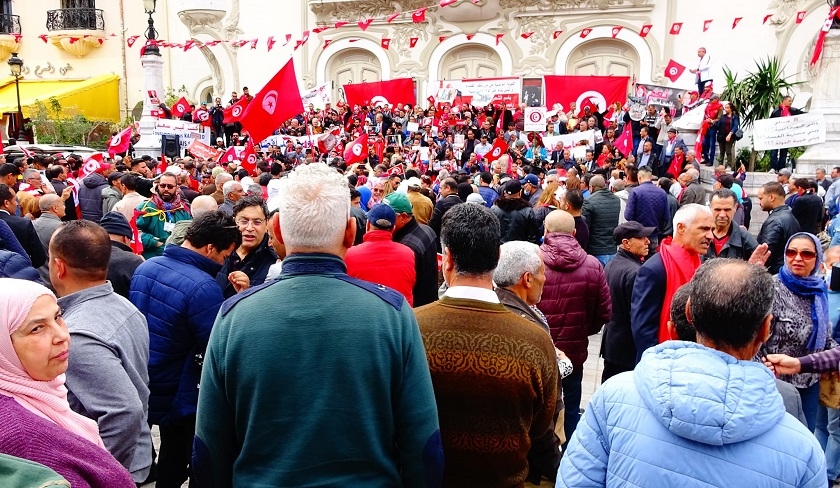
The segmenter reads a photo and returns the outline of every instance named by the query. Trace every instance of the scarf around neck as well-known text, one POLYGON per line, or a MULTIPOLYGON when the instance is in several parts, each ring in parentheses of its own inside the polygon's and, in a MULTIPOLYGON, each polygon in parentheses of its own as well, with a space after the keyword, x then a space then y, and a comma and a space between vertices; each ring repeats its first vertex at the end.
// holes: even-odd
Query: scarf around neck
POLYGON ((666 291, 660 315, 659 343, 669 340, 679 339, 676 335, 669 332, 667 323, 670 319, 670 310, 673 297, 679 288, 690 281, 701 264, 700 256, 696 253, 687 250, 672 242, 673 238, 669 236, 660 245, 659 252, 665 269, 666 279, 666 291))
POLYGON ((830 331, 827 288, 825 280, 816 274, 819 265, 822 261, 822 247, 817 237, 809 233, 802 232, 792 235, 785 246, 786 251, 794 239, 806 237, 814 242, 817 253, 815 266, 810 275, 806 277, 795 276, 787 263, 781 268, 778 275, 781 283, 796 295, 809 301, 811 320, 813 326, 806 347, 810 353, 822 351, 825 347, 826 341, 830 331))
POLYGON ((33 379, 25 370, 14 348, 11 335, 22 326, 35 301, 46 294, 56 300, 51 291, 41 285, 25 280, 2 278, 0 282, 0 393, 12 398, 29 411, 56 424, 64 429, 82 437, 99 446, 104 448, 96 422, 72 411, 67 400, 68 389, 64 386, 66 375, 62 374, 50 381, 41 381, 33 379))
POLYGON ((186 205, 182 199, 179 192, 176 192, 175 199, 171 202, 167 202, 163 201, 161 197, 157 193, 153 194, 151 198, 151 202, 160 210, 169 213, 174 212, 181 209, 186 210, 189 214, 189 211, 186 205))

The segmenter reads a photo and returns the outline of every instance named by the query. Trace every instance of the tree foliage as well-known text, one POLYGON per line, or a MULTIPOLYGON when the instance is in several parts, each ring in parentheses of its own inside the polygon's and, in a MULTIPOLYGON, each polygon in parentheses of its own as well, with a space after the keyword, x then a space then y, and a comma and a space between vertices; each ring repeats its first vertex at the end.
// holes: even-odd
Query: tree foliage
POLYGON ((46 102, 36 101, 35 110, 27 126, 33 129, 37 143, 44 144, 79 145, 97 148, 104 148, 110 135, 110 126, 109 122, 91 120, 79 113, 75 106, 64 108, 56 98, 52 97, 46 102))
POLYGON ((768 118, 771 113, 779 104, 784 96, 790 95, 793 88, 802 83, 789 81, 789 77, 783 75, 784 67, 777 58, 772 57, 757 61, 755 71, 748 72, 744 79, 738 80, 736 74, 724 66, 724 73, 727 85, 720 98, 732 103, 739 114, 742 126, 751 127, 755 121, 768 118))

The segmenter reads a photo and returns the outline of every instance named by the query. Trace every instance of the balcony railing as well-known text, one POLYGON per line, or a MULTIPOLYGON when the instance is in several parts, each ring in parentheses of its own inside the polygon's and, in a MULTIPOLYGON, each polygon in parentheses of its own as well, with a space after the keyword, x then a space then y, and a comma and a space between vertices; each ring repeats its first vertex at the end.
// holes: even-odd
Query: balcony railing
POLYGON ((48 31, 71 30, 105 30, 104 24, 103 11, 100 9, 82 8, 72 8, 47 11, 47 20, 46 27, 48 31))
POLYGON ((0 35, 5 34, 20 34, 21 32, 19 17, 18 15, 0 14, 0 35))

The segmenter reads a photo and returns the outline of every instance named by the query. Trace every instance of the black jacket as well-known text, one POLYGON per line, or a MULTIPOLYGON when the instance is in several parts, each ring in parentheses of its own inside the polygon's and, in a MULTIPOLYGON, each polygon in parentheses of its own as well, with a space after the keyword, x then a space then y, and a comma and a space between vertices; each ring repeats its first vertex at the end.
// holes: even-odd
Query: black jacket
MULTIPOLYGON (((789 111, 791 116, 799 115, 805 113, 805 112, 799 109, 793 107, 789 107, 789 111)), ((781 107, 777 107, 771 114, 770 117, 772 118, 781 117, 781 107)))
POLYGON ((512 241, 525 241, 537 243, 538 239, 537 233, 538 225, 533 210, 527 201, 521 198, 509 198, 501 197, 495 201, 491 209, 494 215, 499 219, 501 232, 501 243, 512 241))
POLYGON ((130 247, 115 241, 111 241, 111 254, 108 267, 107 279, 111 282, 114 292, 128 299, 130 285, 133 275, 138 266, 145 261, 142 257, 133 253, 130 247))
POLYGON ((714 243, 710 245, 706 255, 706 259, 710 259, 716 257, 748 260, 757 247, 758 243, 755 238, 751 235, 747 229, 733 222, 730 226, 729 234, 729 238, 721 250, 720 254, 716 254, 714 243))
MULTIPOLYGON (((74 198, 68 198, 65 202, 65 216, 60 220, 65 221, 77 220, 76 208, 74 198)), ((59 197, 67 186, 66 183, 58 179, 54 179, 50 181, 56 192, 59 197)))
POLYGON ((45 264, 47 260, 47 253, 38 236, 31 221, 29 219, 12 215, 4 211, 0 211, 0 219, 6 222, 23 248, 29 256, 32 267, 37 269, 45 264))
POLYGON ((784 255, 785 247, 789 238, 794 234, 800 231, 800 226, 788 205, 781 205, 771 211, 762 226, 757 239, 758 244, 768 244, 771 255, 766 264, 768 271, 772 274, 777 274, 780 269, 784 264, 784 255))
POLYGON ((407 246, 413 251, 415 258, 416 282, 413 289, 414 307, 419 307, 438 300, 438 268, 436 242, 439 246, 439 240, 432 229, 428 226, 419 223, 413 218, 401 228, 393 233, 393 241, 407 246))
POLYGON ((616 245, 613 236, 614 229, 618 226, 621 207, 621 199, 606 188, 592 193, 589 199, 585 200, 582 209, 582 214, 589 226, 589 238, 586 250, 590 255, 611 255, 616 253, 616 245))
POLYGON ((273 248, 268 244, 269 238, 267 233, 258 247, 246 255, 244 259, 240 259, 238 254, 234 251, 225 261, 222 268, 216 276, 216 281, 221 288, 226 299, 236 295, 236 291, 234 287, 228 279, 229 272, 238 271, 242 271, 250 278, 250 287, 254 287, 264 283, 270 267, 277 262, 277 256, 273 248))
POLYGON ((606 278, 611 297, 612 311, 610 320, 604 328, 602 342, 602 355, 606 361, 631 369, 635 366, 637 353, 631 328, 630 314, 631 310, 631 301, 636 275, 642 264, 641 260, 631 253, 623 249, 619 249, 614 259, 609 262, 605 268, 606 278))
POLYGON ((106 178, 98 173, 92 173, 83 179, 78 191, 78 195, 79 205, 83 219, 92 221, 98 223, 103 216, 102 207, 102 190, 109 186, 106 178))
MULTIPOLYGON (((451 194, 445 197, 440 198, 436 202, 432 216, 429 222, 429 226, 439 238, 441 230, 443 216, 449 209, 458 204, 464 203, 457 194, 451 194)), ((440 251, 439 246, 437 251, 440 251)))
POLYGON ((816 194, 812 192, 808 192, 801 195, 796 199, 791 207, 791 211, 793 215, 799 223, 801 231, 810 233, 817 235, 820 231, 819 227, 822 221, 824 210, 822 199, 816 194))

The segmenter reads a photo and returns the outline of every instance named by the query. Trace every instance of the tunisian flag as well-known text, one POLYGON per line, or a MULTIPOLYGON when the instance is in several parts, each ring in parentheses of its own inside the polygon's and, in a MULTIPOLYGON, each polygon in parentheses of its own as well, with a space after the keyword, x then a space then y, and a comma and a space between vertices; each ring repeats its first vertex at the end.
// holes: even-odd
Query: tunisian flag
POLYGON ((676 82, 678 78, 682 75, 686 68, 686 67, 682 65, 671 59, 665 69, 664 75, 672 82, 676 82))
POLYGON ((248 104, 240 119, 243 128, 247 129, 252 139, 256 141, 262 141, 272 134, 284 121, 304 112, 293 61, 291 59, 279 71, 248 104))
POLYGON ((508 144, 505 142, 503 137, 496 137, 492 146, 490 150, 484 155, 483 159, 489 164, 495 161, 507 152, 508 148, 508 144))
POLYGON ((250 174, 254 174, 256 170, 256 166, 257 160, 256 152, 251 138, 250 137, 241 156, 241 164, 242 168, 247 170, 250 174))
POLYGON ((616 101, 624 105, 626 101, 629 77, 609 76, 562 76, 544 75, 546 97, 545 106, 551 107, 556 103, 561 103, 567 110, 571 103, 575 103, 578 109, 582 109, 584 104, 590 99, 598 108, 598 112, 604 112, 610 104, 616 101))
POLYGON ((174 116, 179 118, 183 116, 184 114, 192 112, 192 108, 188 102, 185 97, 182 97, 172 106, 171 111, 174 116))
POLYGON ((614 146, 627 158, 632 151, 633 147, 632 127, 630 123, 626 123, 623 132, 616 140, 614 146))
POLYGON ((114 155, 120 153, 125 153, 129 149, 133 126, 129 126, 110 138, 108 145, 108 155, 113 158, 114 155))
POLYGON ((243 97, 238 99, 236 103, 233 104, 228 107, 223 109, 224 121, 222 122, 226 124, 233 123, 239 121, 243 114, 248 103, 246 98, 243 97))
POLYGON ((351 107, 356 105, 361 106, 375 106, 388 104, 392 107, 397 105, 398 103, 414 105, 416 100, 414 90, 413 78, 403 78, 385 81, 343 85, 344 90, 347 102, 351 107))
POLYGON ((345 147, 344 154, 345 163, 348 165, 363 161, 367 158, 369 150, 368 143, 368 135, 363 133, 363 134, 345 147))

